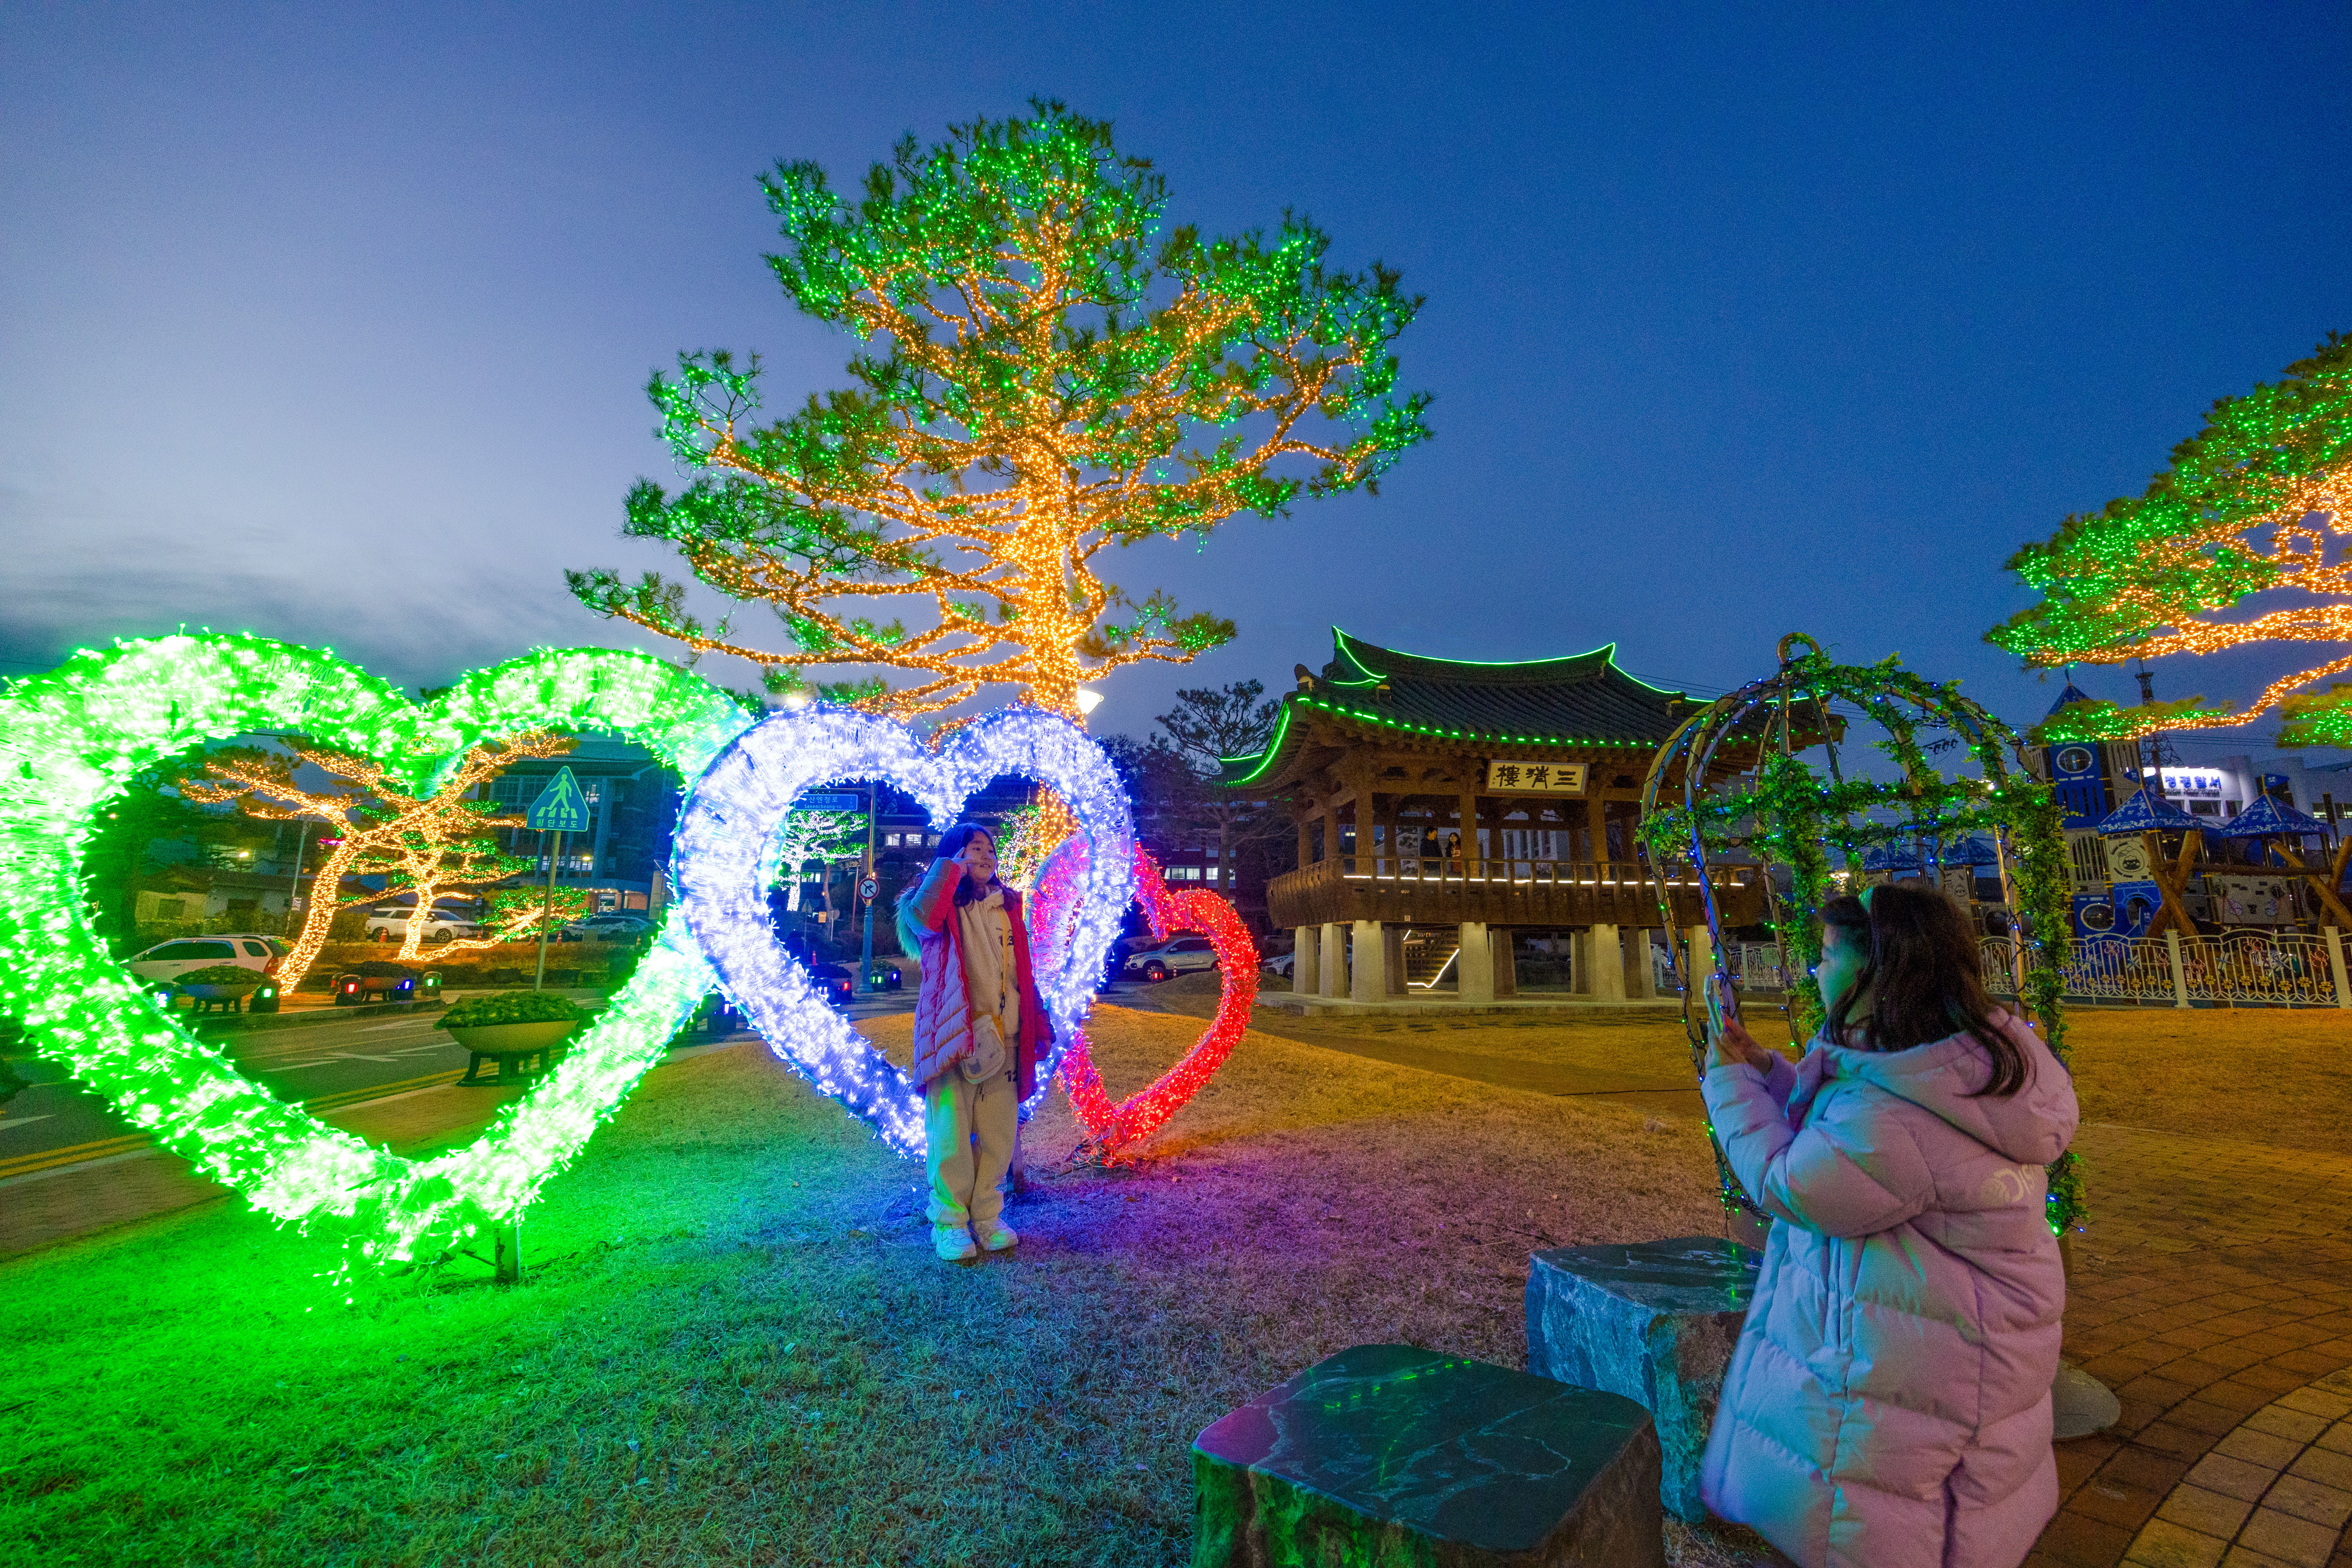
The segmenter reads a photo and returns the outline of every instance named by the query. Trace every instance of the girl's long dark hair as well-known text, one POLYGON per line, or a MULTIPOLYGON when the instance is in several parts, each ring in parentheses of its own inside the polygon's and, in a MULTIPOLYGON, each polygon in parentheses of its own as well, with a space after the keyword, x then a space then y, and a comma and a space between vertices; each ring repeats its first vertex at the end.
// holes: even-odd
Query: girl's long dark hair
POLYGON ((1962 910, 1942 892, 1923 887, 1888 884, 1870 890, 1868 906, 1853 896, 1832 899, 1821 911, 1825 925, 1839 928, 1848 943, 1867 955, 1854 984, 1830 1011, 1825 1032, 1837 1046, 1880 1052, 1899 1051, 1967 1031, 1984 1047, 1992 1062, 1990 1079, 1977 1094, 2008 1098, 2028 1083, 2031 1070, 2022 1051, 1990 1020, 1993 1005, 1982 983, 1977 942, 1962 910), (1867 995, 1868 1016, 1854 1018, 1856 1004, 1867 995))

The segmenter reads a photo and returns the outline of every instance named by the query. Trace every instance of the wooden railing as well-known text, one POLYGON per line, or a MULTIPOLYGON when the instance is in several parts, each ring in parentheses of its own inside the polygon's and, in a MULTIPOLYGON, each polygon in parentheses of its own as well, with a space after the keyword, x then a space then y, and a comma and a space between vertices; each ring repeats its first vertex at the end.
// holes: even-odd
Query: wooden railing
MULTIPOLYGON (((1343 856, 1320 861, 1276 878, 1267 886, 1269 914, 1277 927, 1365 920, 1392 923, 1432 924, 1474 921, 1497 925, 1571 927, 1596 924, 1658 926, 1660 888, 1649 867, 1636 862, 1580 862, 1516 859, 1450 859, 1428 856, 1343 856)), ((1756 867, 1731 867, 1711 873, 1726 925, 1748 925, 1763 917, 1762 871, 1756 867)), ((1677 927, 1704 923, 1704 907, 1696 876, 1685 870, 1669 874, 1664 886, 1677 927)))

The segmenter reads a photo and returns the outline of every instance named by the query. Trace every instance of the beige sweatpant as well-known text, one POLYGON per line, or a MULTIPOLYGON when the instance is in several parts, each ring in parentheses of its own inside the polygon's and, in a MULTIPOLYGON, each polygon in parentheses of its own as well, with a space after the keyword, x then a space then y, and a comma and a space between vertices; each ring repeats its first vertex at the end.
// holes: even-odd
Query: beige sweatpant
POLYGON ((930 1186, 929 1217, 935 1226, 964 1226, 999 1218, 1003 1205, 1002 1185, 1012 1163, 1018 1130, 1019 1094, 1013 1067, 976 1085, 952 1065, 925 1086, 927 1163, 930 1186))

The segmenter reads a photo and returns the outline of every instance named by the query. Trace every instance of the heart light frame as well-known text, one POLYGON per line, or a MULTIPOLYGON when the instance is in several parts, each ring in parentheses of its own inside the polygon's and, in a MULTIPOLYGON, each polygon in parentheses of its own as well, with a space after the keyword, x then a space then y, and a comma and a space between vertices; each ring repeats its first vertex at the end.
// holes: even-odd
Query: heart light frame
POLYGON ((845 709, 815 706, 772 715, 739 737, 699 780, 674 836, 671 874, 678 907, 731 1000, 781 1058, 904 1155, 920 1156, 926 1143, 921 1089, 830 1008, 774 936, 765 893, 776 832, 800 795, 822 784, 866 781, 887 783, 912 795, 941 831, 953 824, 968 797, 1000 774, 1029 776, 1054 788, 1071 807, 1089 852, 1078 879, 1068 939, 1032 943, 1037 986, 1055 1026, 1056 1042, 1039 1064, 1037 1100, 1090 1008, 1101 967, 1133 891, 1133 830, 1127 800, 1108 757, 1073 723, 1025 706, 997 712, 955 730, 934 753, 904 724, 845 709))
POLYGON ((337 1217, 361 1222, 362 1254, 383 1262, 415 1257, 426 1235, 465 1233, 516 1216, 626 1098, 708 990, 713 975, 677 917, 668 921, 625 988, 544 1077, 471 1145, 413 1163, 330 1126, 246 1077, 226 1057, 163 1013, 110 955, 92 926, 79 874, 97 811, 141 772, 209 740, 292 730, 322 745, 378 757, 423 784, 481 742, 531 728, 603 729, 628 735, 691 779, 751 721, 731 698, 698 677, 646 655, 601 649, 541 652, 466 676, 438 700, 423 705, 331 654, 247 635, 173 636, 81 652, 50 673, 17 682, 0 697, 0 1001, 21 1021, 35 1049, 107 1098, 131 1122, 283 1224, 337 1217))

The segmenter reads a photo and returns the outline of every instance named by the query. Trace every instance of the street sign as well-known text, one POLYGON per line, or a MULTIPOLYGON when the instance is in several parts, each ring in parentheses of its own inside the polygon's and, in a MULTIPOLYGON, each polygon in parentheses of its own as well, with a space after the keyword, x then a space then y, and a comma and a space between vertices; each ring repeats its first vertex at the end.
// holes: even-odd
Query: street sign
POLYGON ((564 766, 537 798, 528 813, 527 826, 541 832, 584 832, 590 827, 591 816, 584 793, 568 765, 564 766))
POLYGON ((865 804, 862 796, 855 793, 842 792, 820 792, 803 795, 796 803, 802 809, 830 811, 847 811, 860 809, 865 804))
POLYGON ((858 895, 862 900, 870 900, 876 898, 878 891, 878 881, 875 877, 868 875, 861 879, 858 885, 858 895))

